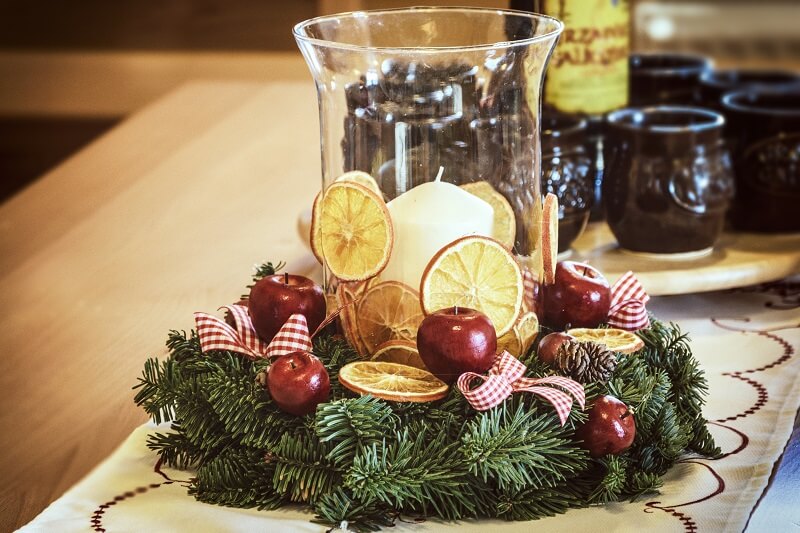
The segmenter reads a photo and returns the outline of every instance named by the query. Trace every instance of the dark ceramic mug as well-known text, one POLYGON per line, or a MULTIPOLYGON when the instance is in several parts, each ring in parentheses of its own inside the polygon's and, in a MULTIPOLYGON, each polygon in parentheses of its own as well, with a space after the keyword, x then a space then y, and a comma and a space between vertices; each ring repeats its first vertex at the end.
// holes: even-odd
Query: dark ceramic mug
POLYGON ((738 192, 731 213, 731 220, 736 229, 747 231, 768 232, 800 232, 800 145, 800 88, 786 90, 753 89, 724 95, 722 105, 728 120, 727 131, 734 148, 734 168, 738 192))
POLYGON ((637 107, 655 105, 693 105, 695 96, 701 74, 711 68, 711 61, 703 56, 683 54, 631 54, 629 60, 629 105, 637 107))
POLYGON ((721 100, 725 93, 746 89, 773 88, 778 88, 796 85, 800 85, 800 74, 781 70, 733 69, 727 70, 709 70, 702 73, 699 80, 699 88, 696 95, 696 101, 698 105, 717 110, 722 110, 721 100))
POLYGON ((594 184, 596 172, 595 164, 587 145, 587 120, 574 116, 547 111, 542 114, 541 125, 542 169, 542 194, 553 193, 559 198, 558 247, 559 253, 568 250, 573 242, 584 230, 588 222, 594 194, 594 184))
POLYGON ((611 113, 607 118, 603 196, 607 221, 621 248, 637 252, 661 254, 684 254, 710 251, 723 229, 726 211, 733 195, 734 185, 728 154, 721 141, 724 119, 719 113, 699 108, 666 106, 644 108, 628 108, 611 113))

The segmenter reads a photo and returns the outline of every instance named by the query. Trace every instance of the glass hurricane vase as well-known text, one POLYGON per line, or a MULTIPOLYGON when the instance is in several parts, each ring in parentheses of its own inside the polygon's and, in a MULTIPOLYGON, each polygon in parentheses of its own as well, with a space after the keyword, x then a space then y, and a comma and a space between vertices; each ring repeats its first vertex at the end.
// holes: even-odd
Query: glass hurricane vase
MULTIPOLYGON (((459 237, 476 234, 495 238, 511 250, 519 263, 536 277, 540 269, 540 97, 544 70, 563 25, 553 18, 521 12, 474 8, 411 8, 347 13, 315 18, 296 25, 294 35, 316 83, 319 107, 323 192, 346 172, 361 171, 372 176, 374 188, 387 205, 393 227, 393 245, 388 264, 373 279, 343 283, 326 272, 327 291, 341 296, 338 303, 357 302, 341 316, 347 336, 360 351, 371 355, 392 341, 413 343, 421 316, 417 293, 424 270, 437 251, 459 237), (436 180, 453 186, 419 187, 436 180), (500 207, 486 199, 501 197, 500 207), (481 184, 471 191, 465 184, 481 184), (514 215, 501 216, 499 209, 514 215)), ((322 249, 323 267, 328 262, 322 249)))

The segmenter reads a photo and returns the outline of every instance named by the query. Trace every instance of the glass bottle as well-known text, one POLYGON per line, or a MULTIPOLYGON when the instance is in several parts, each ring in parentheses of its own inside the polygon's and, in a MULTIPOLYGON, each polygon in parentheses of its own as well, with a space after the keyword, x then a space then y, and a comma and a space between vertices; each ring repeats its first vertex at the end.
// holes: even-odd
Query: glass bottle
POLYGON ((630 0, 511 0, 511 8, 551 15, 564 22, 565 30, 554 52, 547 74, 544 91, 544 105, 555 112, 574 115, 587 121, 587 151, 595 163, 594 204, 592 208, 592 220, 603 218, 600 210, 601 188, 603 173, 603 121, 605 114, 628 105, 630 37, 630 0))

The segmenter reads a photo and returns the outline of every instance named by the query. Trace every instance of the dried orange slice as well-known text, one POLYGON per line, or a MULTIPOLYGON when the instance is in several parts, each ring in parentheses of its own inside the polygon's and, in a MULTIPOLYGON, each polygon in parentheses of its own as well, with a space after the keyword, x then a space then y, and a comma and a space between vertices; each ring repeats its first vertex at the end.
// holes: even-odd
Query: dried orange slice
POLYGON ((340 304, 339 303, 337 295, 334 293, 325 293, 326 307, 326 316, 329 316, 335 312, 338 308, 340 304))
POLYGON ((356 301, 363 297, 374 278, 363 281, 355 281, 353 282, 341 281, 338 285, 343 296, 349 301, 356 301))
POLYGON ((387 342, 394 340, 415 341, 418 327, 424 318, 417 292, 402 283, 392 281, 375 284, 367 290, 358 306, 358 328, 368 353, 375 353, 378 347, 387 342))
POLYGON ((613 328, 575 328, 567 331, 566 333, 574 337, 579 341, 587 341, 605 345, 609 350, 621 353, 627 354, 635 352, 641 349, 644 345, 643 340, 633 333, 625 330, 613 328))
POLYGON ((539 331, 539 323, 537 315, 533 312, 528 311, 523 314, 514 326, 513 329, 519 340, 521 345, 520 355, 526 353, 533 343, 538 335, 539 331))
POLYGON ((369 189, 375 193, 380 197, 382 197, 382 193, 375 179, 369 174, 365 172, 356 170, 345 173, 334 180, 334 182, 349 181, 357 183, 369 189))
POLYGON ((372 356, 371 360, 402 364, 426 370, 428 370, 421 358, 415 343, 410 341, 398 340, 393 340, 382 344, 377 348, 372 356))
POLYGON ((339 322, 343 333, 346 339, 359 355, 365 356, 368 352, 364 343, 358 327, 357 313, 358 301, 363 293, 363 288, 360 289, 348 283, 343 282, 338 285, 336 294, 338 306, 343 306, 339 315, 339 322))
POLYGON ((519 338, 513 328, 497 340, 497 354, 506 351, 513 355, 519 357, 522 350, 519 338))
POLYGON ((555 273, 557 261, 558 247, 558 201, 556 196, 552 193, 548 193, 545 198, 543 206, 542 221, 542 230, 541 234, 542 246, 543 284, 550 285, 554 283, 555 273))
POLYGON ((534 312, 527 311, 522 314, 510 331, 498 339, 498 353, 505 350, 513 355, 518 356, 525 354, 532 344, 538 334, 539 328, 538 318, 534 312))
POLYGON ((404 402, 427 402, 440 399, 447 395, 448 386, 428 371, 396 363, 372 361, 360 361, 347 364, 339 370, 338 378, 344 387, 361 394, 370 394, 375 397, 391 401, 404 402))
POLYGON ((492 322, 499 338, 510 331, 520 313, 523 296, 523 281, 520 267, 509 251, 499 242, 491 238, 479 236, 468 236, 456 240, 442 248, 430 261, 422 276, 420 293, 423 310, 428 314, 440 309, 456 306, 475 309, 487 315, 492 322))
POLYGON ((461 188, 487 202, 494 209, 494 214, 492 236, 510 250, 514 245, 516 232, 516 218, 512 207, 508 200, 487 181, 478 181, 480 182, 468 183, 460 186, 461 188))
MULTIPOLYGON (((321 245, 321 227, 319 215, 317 215, 323 194, 319 193, 315 198, 313 203, 309 242, 312 252, 319 262, 323 263, 323 255, 321 245)), ((378 197, 383 198, 382 193, 374 178, 365 172, 361 171, 350 171, 338 177, 334 182, 346 181, 350 181, 364 186, 375 193, 378 197)))
POLYGON ((318 239, 317 247, 331 272, 340 280, 351 281, 364 280, 375 276, 385 268, 390 256, 393 243, 393 229, 389 213, 383 200, 368 188, 351 181, 340 181, 332 184, 324 193, 317 209, 312 212, 312 223, 311 236, 318 239))

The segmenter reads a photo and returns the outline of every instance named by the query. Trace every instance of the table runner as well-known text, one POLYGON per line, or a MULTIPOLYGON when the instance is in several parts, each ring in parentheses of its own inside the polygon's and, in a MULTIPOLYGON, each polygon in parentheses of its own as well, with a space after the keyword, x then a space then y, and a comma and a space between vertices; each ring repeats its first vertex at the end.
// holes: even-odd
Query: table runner
MULTIPOLYGON (((398 520, 396 531, 433 531, 458 526, 465 531, 530 531, 533 525, 543 531, 655 531, 698 532, 786 530, 800 522, 797 488, 800 479, 783 481, 785 494, 770 499, 768 510, 755 509, 768 484, 771 473, 791 433, 800 400, 800 279, 794 279, 724 292, 653 298, 648 306, 661 320, 677 322, 691 337, 691 345, 708 378, 710 392, 704 412, 723 455, 714 460, 689 456, 683 459, 666 475, 661 493, 645 496, 635 501, 581 509, 533 522, 473 521, 446 523, 433 520, 421 522, 398 520)), ((184 488, 192 473, 157 467, 157 456, 145 448, 146 435, 157 426, 146 424, 138 428, 110 457, 20 531, 194 531, 324 531, 328 528, 310 522, 312 514, 297 507, 263 512, 220 507, 196 502, 184 488)))

